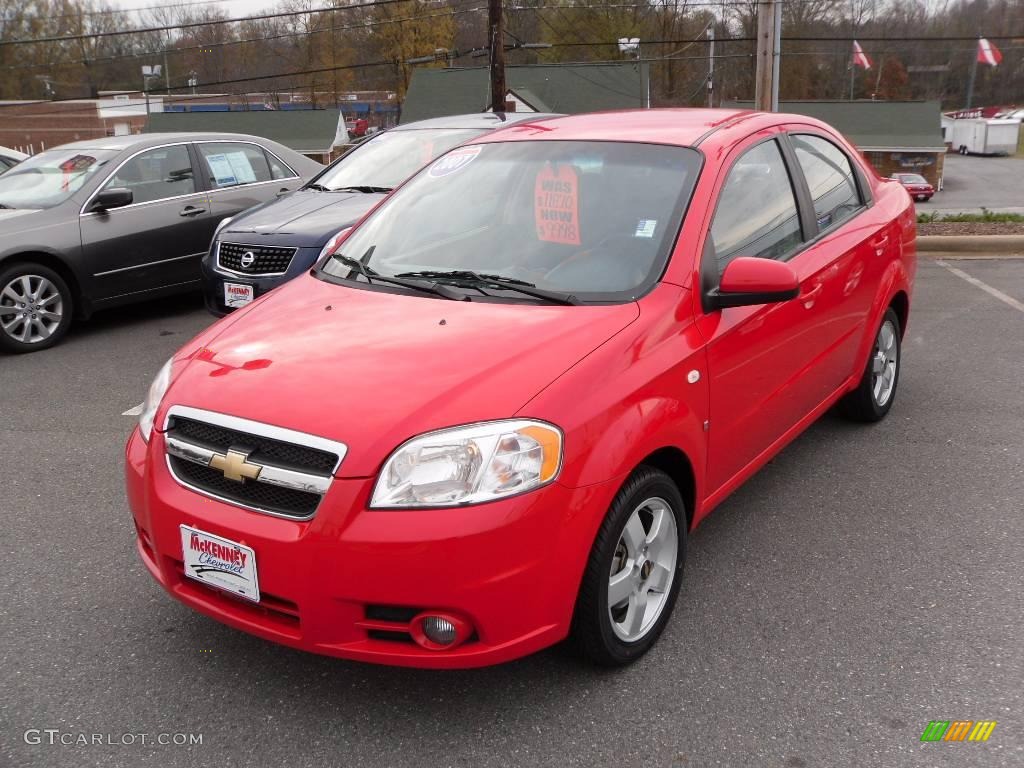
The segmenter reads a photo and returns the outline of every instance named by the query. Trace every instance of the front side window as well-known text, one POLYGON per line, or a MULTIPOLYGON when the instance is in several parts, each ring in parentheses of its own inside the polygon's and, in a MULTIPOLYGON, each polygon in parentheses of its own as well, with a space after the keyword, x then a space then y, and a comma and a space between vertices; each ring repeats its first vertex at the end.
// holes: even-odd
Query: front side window
POLYGON ((261 147, 247 143, 233 142, 231 143, 202 143, 197 145, 202 161, 203 169, 212 190, 269 181, 273 178, 271 169, 266 155, 261 147))
POLYGON ((113 188, 126 188, 133 192, 133 203, 144 203, 191 194, 197 191, 190 157, 186 145, 175 145, 149 150, 139 154, 129 160, 116 170, 104 185, 104 189, 113 188))
POLYGON ((750 256, 766 258, 782 258, 804 242, 793 187, 777 141, 771 140, 761 143, 749 150, 737 160, 731 169, 720 194, 711 229, 711 236, 720 271, 733 259, 740 256, 750 256))
POLYGON ((45 151, 26 159, 0 177, 0 208, 45 209, 58 205, 73 195, 90 179, 119 154, 117 149, 57 149, 45 151))
MULTIPOLYGON (((641 287, 656 282, 672 248, 700 166, 700 154, 689 148, 622 142, 552 141, 516 141, 462 146, 437 159, 396 192, 342 247, 343 254, 382 275, 397 277, 470 271, 479 275, 491 275, 574 296, 580 300, 629 301, 641 287)), ((353 266, 333 257, 321 267, 328 276, 352 279, 353 266)), ((504 298, 500 288, 487 284, 483 290, 504 298)))
POLYGON ((813 135, 798 134, 791 137, 796 156, 806 179, 813 202, 819 229, 825 230, 851 217, 862 205, 849 158, 835 144, 823 138, 813 135))

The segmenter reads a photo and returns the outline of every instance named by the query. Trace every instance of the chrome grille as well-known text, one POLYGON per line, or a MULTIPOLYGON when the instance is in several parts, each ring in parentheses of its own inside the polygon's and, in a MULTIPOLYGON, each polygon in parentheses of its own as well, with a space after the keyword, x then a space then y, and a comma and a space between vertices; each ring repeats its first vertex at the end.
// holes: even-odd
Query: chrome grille
POLYGON ((246 275, 267 275, 282 274, 286 272, 297 250, 295 247, 262 246, 222 242, 218 246, 218 265, 223 269, 246 275))
POLYGON ((165 424, 165 440, 168 467, 177 482, 200 493, 243 507, 268 514, 295 519, 307 519, 313 516, 347 450, 344 444, 302 433, 235 417, 183 406, 172 406, 165 424))

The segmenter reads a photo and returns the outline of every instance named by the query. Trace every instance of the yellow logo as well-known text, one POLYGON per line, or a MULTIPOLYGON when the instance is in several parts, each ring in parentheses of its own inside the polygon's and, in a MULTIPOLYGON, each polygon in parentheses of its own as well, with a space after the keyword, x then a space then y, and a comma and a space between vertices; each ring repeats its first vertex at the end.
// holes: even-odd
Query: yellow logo
POLYGON ((264 466, 248 462, 248 454, 229 449, 226 454, 214 454, 208 463, 210 467, 222 472, 226 479, 238 482, 243 482, 247 479, 254 480, 258 478, 264 466))

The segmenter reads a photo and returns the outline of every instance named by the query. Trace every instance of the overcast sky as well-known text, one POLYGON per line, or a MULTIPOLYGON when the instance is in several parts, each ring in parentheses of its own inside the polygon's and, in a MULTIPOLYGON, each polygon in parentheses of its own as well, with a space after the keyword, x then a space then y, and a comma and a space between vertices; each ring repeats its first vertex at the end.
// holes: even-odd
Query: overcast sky
MULTIPOLYGON (((272 0, 212 0, 207 0, 202 4, 215 6, 227 12, 230 17, 239 17, 253 14, 268 10, 276 10, 280 4, 272 0)), ((152 6, 162 6, 171 4, 174 0, 109 0, 110 4, 116 8, 127 9, 142 8, 152 6)), ((195 5, 191 0, 183 0, 195 5)))

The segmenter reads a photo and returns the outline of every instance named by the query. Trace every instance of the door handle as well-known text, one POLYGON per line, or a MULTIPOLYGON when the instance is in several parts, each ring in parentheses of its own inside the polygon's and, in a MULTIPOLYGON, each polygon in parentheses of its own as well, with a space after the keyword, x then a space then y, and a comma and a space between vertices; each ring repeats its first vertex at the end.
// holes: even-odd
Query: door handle
POLYGON ((275 194, 279 197, 291 191, 290 188, 284 187, 283 187, 275 194))
POLYGON ((882 255, 889 241, 889 235, 883 235, 870 241, 870 246, 875 249, 876 255, 882 255))
POLYGON ((809 309, 813 307, 816 297, 820 294, 823 289, 823 283, 819 282, 811 289, 800 296, 800 300, 804 303, 805 308, 809 309))
POLYGON ((180 216, 187 217, 195 216, 206 212, 206 209, 189 205, 182 209, 179 213, 180 216))

